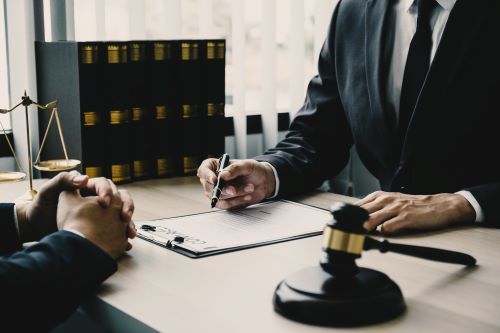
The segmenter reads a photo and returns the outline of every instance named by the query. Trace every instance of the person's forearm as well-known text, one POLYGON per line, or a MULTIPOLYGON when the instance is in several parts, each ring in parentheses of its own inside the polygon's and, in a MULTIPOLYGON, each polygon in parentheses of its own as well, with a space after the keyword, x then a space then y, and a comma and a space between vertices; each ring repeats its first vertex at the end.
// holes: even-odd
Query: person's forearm
POLYGON ((2 297, 2 324, 6 327, 17 327, 19 331, 26 331, 34 329, 38 331, 48 331, 70 315, 76 308, 84 297, 93 292, 101 282, 117 270, 116 263, 111 257, 87 240, 71 233, 62 231, 51 235, 43 239, 38 243, 22 251, 17 252, 11 256, 0 259, 0 293, 2 297), (52 306, 47 306, 49 301, 52 306))
POLYGON ((16 250, 20 249, 22 244, 15 224, 15 205, 11 203, 0 203, 0 256, 16 250))

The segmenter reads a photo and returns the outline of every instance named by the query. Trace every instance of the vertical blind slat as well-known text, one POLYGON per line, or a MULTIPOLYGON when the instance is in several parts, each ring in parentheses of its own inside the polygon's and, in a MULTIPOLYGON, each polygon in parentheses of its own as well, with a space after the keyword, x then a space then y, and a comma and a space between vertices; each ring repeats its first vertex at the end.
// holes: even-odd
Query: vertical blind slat
MULTIPOLYGON (((35 60, 34 40, 35 42, 34 27, 34 11, 33 0, 27 0, 23 1, 10 1, 4 2, 7 55, 7 69, 8 73, 10 101, 7 103, 12 106, 18 103, 25 89, 32 100, 37 100, 35 60)), ((14 148, 18 155, 22 167, 27 173, 28 167, 26 127, 25 116, 22 109, 17 109, 11 113, 11 118, 14 140, 14 148)), ((38 152, 38 115, 32 108, 29 114, 32 152, 35 157, 38 152)))
POLYGON ((105 40, 106 38, 105 10, 106 0, 94 0, 95 2, 95 6, 96 14, 95 12, 96 26, 96 40, 105 40))
POLYGON ((232 46, 233 94, 233 114, 235 134, 236 144, 236 158, 247 158, 246 122, 245 99, 245 27, 244 4, 244 0, 232 0, 232 46))
POLYGON ((145 15, 145 4, 143 0, 129 0, 128 5, 129 13, 128 11, 129 33, 129 39, 134 40, 140 40, 146 38, 145 15))
POLYGON ((290 69, 289 93, 290 99, 290 112, 292 116, 296 113, 303 103, 304 97, 304 74, 305 52, 305 33, 304 0, 291 0, 290 7, 290 26, 289 47, 290 69))
POLYGON ((66 18, 66 40, 72 41, 75 40, 75 28, 74 7, 74 0, 66 0, 65 16, 66 18))
POLYGON ((199 32, 200 38, 212 38, 213 28, 213 0, 204 0, 200 1, 199 24, 199 32))
POLYGON ((262 16, 263 20, 262 25, 262 102, 261 112, 262 111, 264 141, 265 149, 275 146, 277 142, 278 133, 276 105, 276 0, 262 0, 262 16))
POLYGON ((165 28, 165 38, 170 39, 177 39, 181 38, 182 32, 182 5, 181 0, 164 0, 164 6, 165 28))

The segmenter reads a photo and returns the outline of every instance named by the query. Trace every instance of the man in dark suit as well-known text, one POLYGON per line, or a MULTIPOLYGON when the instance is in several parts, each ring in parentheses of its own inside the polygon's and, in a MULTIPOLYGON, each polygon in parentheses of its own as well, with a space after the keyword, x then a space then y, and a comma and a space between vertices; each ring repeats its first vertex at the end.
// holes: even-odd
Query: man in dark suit
POLYGON ((135 228, 131 219, 134 207, 130 195, 124 191, 117 191, 112 182, 102 178, 90 179, 75 172, 61 173, 46 183, 32 202, 21 202, 14 204, 0 204, 0 317, 1 327, 7 330, 23 332, 27 331, 40 332, 48 331, 67 318, 77 307, 84 297, 90 296, 103 281, 116 271, 117 267, 115 260, 126 250, 132 248, 126 239, 135 237, 135 228), (33 241, 39 242, 22 250, 22 243, 33 241))
MULTIPOLYGON (((364 227, 371 230, 382 224, 382 232, 389 233, 410 229, 440 228, 456 223, 500 224, 500 211, 495 207, 500 199, 500 166, 496 152, 500 139, 500 109, 498 99, 500 88, 500 45, 497 41, 500 28, 500 0, 340 0, 333 15, 327 38, 321 52, 318 66, 319 74, 310 81, 304 105, 293 120, 286 138, 264 154, 252 160, 236 160, 221 174, 222 178, 232 182, 219 203, 219 208, 240 208, 277 195, 284 196, 312 189, 339 172, 347 163, 351 146, 355 145, 361 159, 370 172, 379 179, 382 190, 369 195, 357 203, 369 211, 371 217, 364 227)), ((208 195, 214 183, 216 160, 208 158, 197 171, 205 191, 208 195)))

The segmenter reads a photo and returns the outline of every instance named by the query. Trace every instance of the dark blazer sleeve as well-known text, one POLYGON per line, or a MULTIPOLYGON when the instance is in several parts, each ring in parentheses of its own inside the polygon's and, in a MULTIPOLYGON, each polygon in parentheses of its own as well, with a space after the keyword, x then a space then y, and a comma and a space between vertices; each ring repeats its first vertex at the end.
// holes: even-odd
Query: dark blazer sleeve
POLYGON ((0 257, 0 320, 2 327, 11 327, 20 332, 29 331, 43 332, 48 331, 67 318, 77 307, 84 297, 90 295, 108 277, 116 271, 117 267, 116 262, 107 254, 91 242, 71 232, 61 231, 44 238, 38 243, 22 251, 17 252, 7 257, 0 257))
POLYGON ((305 102, 290 125, 290 129, 286 137, 273 148, 267 151, 262 155, 254 158, 259 161, 268 162, 275 167, 280 181, 279 196, 289 195, 309 190, 320 185, 322 181, 331 177, 341 171, 348 161, 350 148, 353 143, 351 131, 339 95, 336 78, 334 44, 337 10, 335 10, 330 25, 328 36, 322 48, 318 64, 318 75, 311 80, 308 86, 305 102))
POLYGON ((21 249, 22 245, 19 236, 15 223, 14 214, 14 203, 0 203, 0 256, 4 255, 11 252, 21 249))

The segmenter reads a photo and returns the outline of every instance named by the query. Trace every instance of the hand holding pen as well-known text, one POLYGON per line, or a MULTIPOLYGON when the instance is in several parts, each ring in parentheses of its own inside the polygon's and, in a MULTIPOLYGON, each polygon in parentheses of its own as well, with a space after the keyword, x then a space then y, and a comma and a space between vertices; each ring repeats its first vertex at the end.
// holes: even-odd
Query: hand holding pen
POLYGON ((220 172, 224 169, 229 165, 229 161, 230 159, 228 154, 224 153, 222 157, 219 159, 217 171, 216 170, 217 177, 217 181, 212 191, 211 204, 211 208, 215 207, 221 195, 223 189, 226 183, 220 176, 220 172))
POLYGON ((259 202, 274 195, 275 189, 275 180, 274 173, 271 166, 267 163, 263 163, 252 159, 237 160, 231 160, 228 166, 221 168, 221 159, 210 158, 203 161, 198 170, 198 176, 203 187, 206 196, 212 201, 214 188, 220 187, 221 193, 216 202, 216 207, 223 209, 239 209, 259 202), (219 180, 223 181, 222 186, 217 184, 219 180))

